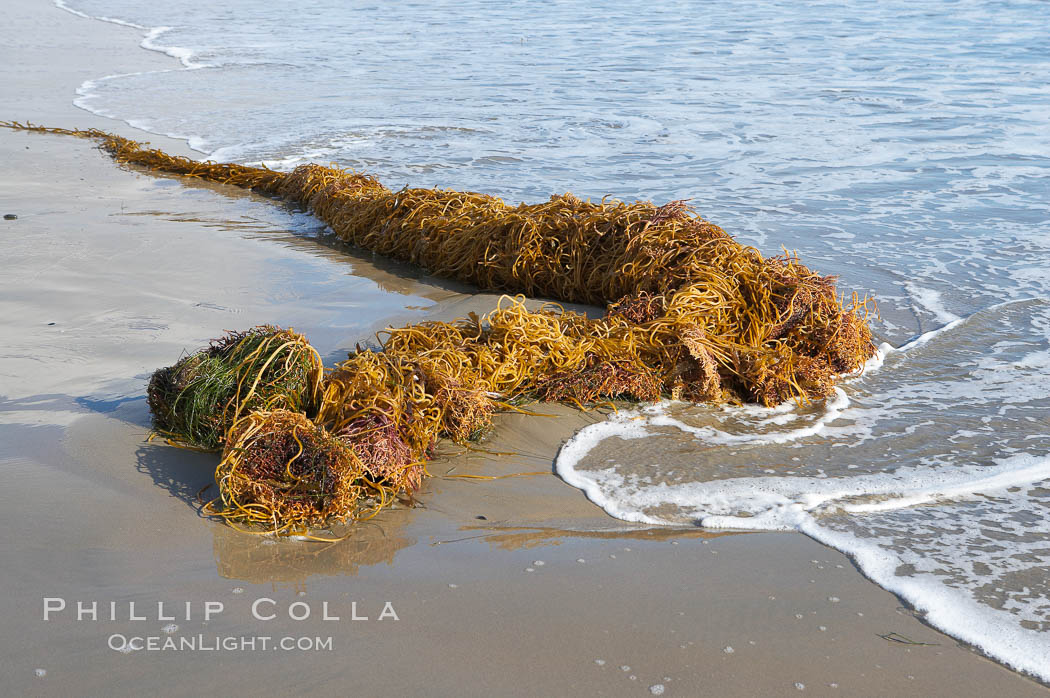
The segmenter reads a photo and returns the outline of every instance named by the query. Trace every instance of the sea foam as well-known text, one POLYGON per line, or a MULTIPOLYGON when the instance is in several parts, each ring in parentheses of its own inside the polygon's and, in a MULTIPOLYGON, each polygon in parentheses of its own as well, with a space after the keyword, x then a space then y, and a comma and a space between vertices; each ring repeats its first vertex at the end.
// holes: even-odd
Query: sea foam
POLYGON ((867 368, 840 387, 821 409, 804 412, 800 406, 680 409, 671 402, 620 413, 581 430, 563 447, 555 463, 558 474, 614 517, 651 524, 692 524, 710 528, 801 532, 850 556, 870 579, 909 602, 928 622, 1016 669, 1050 681, 1050 604, 1046 579, 1050 566, 1050 529, 1041 513, 1050 505, 1049 437, 1029 427, 1047 414, 1050 386, 1048 340, 1030 331, 1050 319, 1050 302, 1039 298, 1000 303, 912 339, 897 349, 884 344, 867 368), (708 460, 692 464, 660 462, 686 436, 699 445, 698 453, 720 447, 708 460), (778 460, 791 466, 758 469, 761 460, 778 460), (657 453, 652 462, 627 462, 643 453, 657 453), (629 443, 649 441, 648 448, 634 449, 629 443), (940 421, 913 418, 941 413, 940 421))

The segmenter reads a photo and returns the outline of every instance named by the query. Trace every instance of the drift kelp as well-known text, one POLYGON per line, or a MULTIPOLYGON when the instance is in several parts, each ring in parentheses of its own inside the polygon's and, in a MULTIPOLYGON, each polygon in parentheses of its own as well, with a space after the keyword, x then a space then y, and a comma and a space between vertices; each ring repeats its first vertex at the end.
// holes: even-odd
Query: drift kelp
POLYGON ((831 373, 826 364, 806 357, 798 362, 787 345, 751 348, 713 341, 701 323, 677 322, 691 298, 677 293, 659 318, 640 323, 628 322, 615 312, 594 320, 551 304, 531 312, 521 298, 502 298, 497 308, 482 319, 474 315, 453 323, 429 322, 381 332, 379 350, 358 350, 326 376, 317 421, 336 434, 363 420, 394 426, 415 459, 426 459, 439 436, 463 442, 485 431, 495 410, 527 400, 563 401, 579 405, 618 398, 636 401, 655 400, 664 395, 697 401, 742 401, 758 396, 780 402, 786 393, 819 400, 831 391, 831 373), (824 366, 817 372, 806 360, 824 366))
POLYGON ((261 326, 242 332, 228 333, 204 349, 154 373, 147 388, 147 396, 155 431, 175 443, 205 450, 222 449, 226 433, 240 417, 253 411, 282 409, 312 414, 317 408, 323 371, 321 358, 301 334, 269 326, 261 326))
POLYGON ((388 504, 387 489, 370 481, 361 461, 347 444, 299 413, 285 410, 253 412, 237 421, 227 434, 227 445, 216 473, 222 508, 212 501, 208 510, 234 524, 259 525, 273 533, 302 533, 310 527, 333 520, 344 521, 359 519, 365 502, 374 499, 373 512, 388 504))
MULTIPOLYGON (((475 440, 491 426, 494 412, 534 400, 566 402, 580 407, 614 399, 653 401, 664 395, 696 402, 761 400, 774 403, 790 395, 817 400, 830 394, 834 378, 828 361, 798 355, 783 341, 756 348, 724 343, 712 337, 690 309, 696 294, 683 290, 666 299, 642 298, 612 306, 604 317, 592 319, 551 304, 529 311, 522 297, 503 297, 491 313, 450 322, 426 322, 381 332, 378 350, 358 350, 328 373, 318 391, 313 418, 285 409, 242 412, 225 438, 226 446, 216 477, 223 506, 212 510, 234 523, 263 525, 274 532, 300 531, 328 520, 357 520, 362 505, 377 510, 419 489, 438 438, 464 443, 475 440), (643 305, 653 319, 636 309, 630 321, 623 316, 632 305, 643 305)), ((251 332, 231 336, 214 346, 242 346, 251 332)))
MULTIPOLYGON (((676 291, 691 290, 690 312, 715 344, 740 346, 736 355, 718 355, 721 365, 739 373, 765 363, 753 353, 764 346, 782 354, 786 348, 795 365, 819 372, 825 363, 833 374, 856 370, 875 352, 866 320, 868 301, 855 298, 846 307, 837 294, 834 278, 815 274, 793 257, 764 258, 757 250, 739 244, 719 227, 698 217, 683 200, 657 206, 650 202, 584 201, 566 193, 539 204, 510 206, 494 196, 426 188, 390 191, 368 175, 316 165, 303 165, 286 174, 249 166, 196 161, 145 148, 133 141, 96 130, 79 131, 6 123, 8 127, 96 139, 117 162, 251 189, 308 207, 345 242, 423 267, 437 275, 474 284, 482 288, 598 305, 663 295, 665 305, 676 291)), ((747 393, 747 399, 771 403, 805 391, 779 385, 747 393)))
POLYGON ((460 396, 460 420, 471 412, 462 406, 478 401, 482 395, 495 395, 504 401, 522 398, 588 403, 619 396, 636 401, 656 400, 662 395, 695 402, 764 402, 775 405, 789 398, 820 399, 830 394, 835 377, 828 359, 801 355, 782 339, 753 346, 735 342, 712 330, 717 319, 695 311, 697 293, 689 288, 664 299, 658 318, 633 322, 625 319, 614 305, 603 318, 591 319, 551 303, 535 311, 528 310, 522 298, 502 298, 497 308, 484 318, 475 316, 452 323, 430 322, 381 332, 381 354, 360 351, 328 378, 319 414, 323 420, 336 405, 348 403, 331 392, 336 385, 360 383, 371 365, 399 366, 399 370, 386 369, 380 382, 398 387, 399 408, 418 422, 443 421, 449 431, 446 410, 430 415, 433 405, 420 399, 435 374, 474 389, 460 396))
POLYGON ((93 138, 120 163, 244 187, 306 206, 347 242, 486 289, 504 289, 568 301, 608 304, 605 316, 594 320, 552 304, 530 312, 521 298, 504 300, 484 318, 474 316, 450 323, 431 322, 383 332, 379 351, 356 351, 321 381, 320 361, 301 337, 278 347, 296 347, 317 362, 304 384, 287 388, 256 362, 267 354, 247 345, 267 332, 244 333, 156 373, 149 389, 157 429, 183 443, 209 448, 227 446, 217 473, 223 517, 284 533, 335 519, 356 519, 366 499, 375 510, 418 488, 439 437, 463 443, 477 438, 490 426, 494 411, 530 400, 560 401, 582 406, 615 399, 646 401, 664 396, 696 402, 757 402, 771 406, 790 399, 822 399, 831 394, 837 375, 859 369, 875 352, 867 322, 870 301, 854 296, 847 306, 837 294, 834 277, 819 276, 790 255, 766 258, 701 218, 681 200, 660 206, 647 202, 586 202, 566 194, 541 204, 511 207, 493 196, 416 188, 391 192, 369 176, 310 164, 288 172, 178 158, 99 131, 75 131, 6 124, 10 127, 93 138), (256 364, 234 356, 242 345, 256 364))

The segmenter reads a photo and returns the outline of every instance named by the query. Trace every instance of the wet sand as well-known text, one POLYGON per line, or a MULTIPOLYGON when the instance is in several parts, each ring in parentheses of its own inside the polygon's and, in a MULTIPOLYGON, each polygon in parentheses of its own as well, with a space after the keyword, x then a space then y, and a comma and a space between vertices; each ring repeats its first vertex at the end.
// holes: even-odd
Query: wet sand
MULTIPOLYGON (((5 695, 160 695, 402 692, 408 695, 751 695, 1045 695, 1047 689, 974 653, 923 624, 899 600, 865 580, 845 557, 796 534, 711 533, 695 529, 650 529, 613 520, 550 472, 559 444, 600 415, 551 405, 535 408, 551 417, 504 414, 476 452, 445 444, 415 508, 387 511, 339 543, 280 541, 242 534, 200 515, 200 502, 213 493, 214 457, 147 442, 149 419, 143 392, 149 372, 227 330, 265 323, 291 325, 312 339, 329 365, 383 326, 490 309, 495 298, 329 242, 309 217, 251 194, 118 169, 86 140, 0 131, 0 208, 19 219, 0 222, 4 251, 0 259, 0 461, 6 477, 0 495, 2 652, 5 695), (113 636, 150 638, 196 643, 197 650, 113 651, 113 636), (256 649, 214 649, 217 637, 255 638, 256 649), (321 649, 271 649, 286 636, 321 649), (454 476, 541 473, 485 481, 454 476), (66 605, 45 621, 45 597, 66 605)), ((172 59, 136 48, 137 31, 74 17, 43 2, 7 2, 0 17, 15 40, 1 47, 5 118, 71 127, 98 127, 141 139, 142 133, 69 106, 80 81, 110 73, 171 67, 172 59)), ((184 144, 151 136, 156 146, 185 153, 184 144)))

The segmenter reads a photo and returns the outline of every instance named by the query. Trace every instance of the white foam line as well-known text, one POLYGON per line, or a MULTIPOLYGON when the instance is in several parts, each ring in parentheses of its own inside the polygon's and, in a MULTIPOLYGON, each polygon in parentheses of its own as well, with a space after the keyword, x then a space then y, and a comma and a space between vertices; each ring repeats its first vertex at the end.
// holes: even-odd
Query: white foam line
POLYGON ((939 335, 952 329, 967 321, 973 315, 956 319, 940 327, 917 336, 911 339, 907 342, 895 350, 905 352, 924 345, 939 335))
POLYGON ((105 81, 150 74, 159 74, 172 71, 177 69, 154 71, 144 71, 109 75, 85 81, 81 86, 76 89, 77 98, 72 101, 73 105, 95 115, 120 121, 136 129, 149 133, 160 135, 177 140, 185 141, 191 149, 207 155, 209 151, 205 148, 203 139, 195 136, 170 132, 159 132, 150 128, 148 124, 137 120, 123 118, 117 114, 108 110, 92 106, 88 101, 95 97, 93 90, 98 84, 105 81))
POLYGON ((1029 297, 1000 302, 984 309, 963 317, 953 316, 954 319, 942 326, 914 337, 899 347, 895 349, 886 342, 881 346, 887 348, 887 352, 897 351, 904 352, 920 347, 941 334, 948 331, 968 321, 980 313, 994 310, 1016 304, 1038 301, 1047 302, 1046 298, 1029 297))
MULTIPOLYGON (((975 647, 1009 667, 1050 682, 1050 646, 1042 635, 1005 620, 967 595, 957 593, 932 579, 896 575, 899 562, 891 552, 853 535, 824 528, 814 514, 834 510, 850 514, 868 514, 901 509, 945 499, 966 499, 1050 480, 1050 457, 1018 454, 990 466, 974 466, 948 474, 933 474, 909 484, 890 474, 841 479, 787 478, 735 478, 683 487, 646 486, 642 496, 625 492, 630 484, 610 469, 584 474, 575 468, 592 449, 609 437, 638 439, 648 435, 647 426, 673 426, 717 443, 766 442, 778 443, 819 432, 825 424, 839 417, 850 403, 840 388, 818 424, 771 437, 726 434, 712 428, 692 428, 663 414, 661 405, 643 409, 633 417, 629 412, 579 431, 563 448, 556 461, 556 472, 565 482, 582 490, 590 500, 618 519, 651 524, 671 523, 643 512, 657 501, 687 506, 706 499, 706 505, 739 512, 734 503, 749 497, 762 508, 754 516, 702 515, 698 523, 705 528, 761 530, 796 530, 851 557, 870 580, 913 605, 936 628, 975 647), (889 498, 882 501, 852 504, 849 500, 859 496, 889 498), (605 493, 619 491, 618 498, 605 493)), ((896 349, 885 342, 857 375, 880 368, 889 353, 910 351, 969 320, 977 313, 963 318, 955 317, 941 327, 918 336, 896 349)), ((984 310, 992 310, 1014 304, 1047 299, 1025 298, 999 303, 984 310)))
POLYGON ((935 290, 919 286, 910 282, 904 284, 905 289, 919 305, 932 314, 939 320, 947 324, 959 319, 959 316, 947 310, 944 306, 941 297, 941 293, 935 290))
POLYGON ((191 60, 194 53, 191 49, 175 46, 164 46, 157 44, 154 40, 161 35, 173 29, 167 26, 149 27, 124 20, 103 16, 92 16, 71 7, 62 0, 54 0, 55 7, 82 18, 106 22, 139 30, 144 32, 144 37, 139 46, 149 50, 159 52, 177 59, 188 69, 198 69, 211 66, 207 64, 195 62, 191 60))
POLYGON ((171 27, 162 26, 150 28, 139 45, 145 49, 159 52, 177 59, 182 63, 185 68, 190 70, 211 67, 208 64, 196 62, 191 59, 195 52, 190 49, 176 46, 163 46, 153 41, 158 37, 172 29, 171 27))
POLYGON ((975 478, 969 472, 966 480, 953 484, 944 484, 931 488, 920 488, 904 493, 892 499, 874 503, 840 506, 847 513, 868 513, 906 508, 944 499, 958 499, 981 493, 1028 485, 1050 478, 1050 458, 1023 467, 1017 468, 1011 466, 983 476, 975 478))
POLYGON ((821 527, 811 516, 797 529, 817 541, 850 557, 872 582, 903 599, 925 615, 925 620, 943 632, 978 648, 987 655, 1018 671, 1030 674, 1044 681, 1050 681, 1050 646, 1043 634, 1001 621, 989 613, 988 609, 964 594, 952 594, 942 585, 932 580, 896 575, 898 560, 874 544, 847 533, 837 532, 821 527))
MULTIPOLYGON (((752 483, 757 484, 771 480, 780 485, 794 483, 800 487, 810 483, 825 491, 799 492, 792 498, 782 495, 782 506, 806 513, 836 509, 848 513, 872 513, 902 509, 939 500, 968 498, 1014 487, 1027 486, 1050 478, 1050 458, 1037 459, 1027 454, 1019 454, 1001 461, 997 466, 973 466, 945 475, 928 475, 922 484, 910 487, 904 486, 897 480, 884 475, 874 475, 835 479, 791 478, 735 478, 709 483, 721 488, 738 489, 752 483), (840 503, 847 498, 865 496, 890 496, 879 502, 859 504, 840 503)), ((756 517, 712 515, 703 518, 701 522, 704 527, 716 528, 755 529, 756 517)), ((773 530, 791 530, 796 524, 791 521, 772 524, 767 516, 767 524, 757 528, 773 530)))
POLYGON ((647 424, 654 426, 671 426, 715 444, 741 444, 745 443, 764 444, 782 444, 820 433, 827 424, 839 418, 851 403, 847 395, 841 388, 835 387, 834 398, 825 402, 825 414, 813 424, 789 431, 769 434, 730 434, 711 427, 692 427, 665 414, 652 417, 647 420, 647 424))
MULTIPOLYGON (((184 70, 195 70, 213 67, 209 64, 193 61, 194 51, 185 47, 159 45, 155 40, 164 33, 170 31, 171 27, 148 27, 116 18, 89 15, 71 7, 63 0, 54 0, 55 7, 81 18, 100 21, 136 29, 145 33, 139 46, 147 50, 162 53, 178 60, 184 70)), ((203 146, 204 140, 197 136, 159 132, 150 128, 142 122, 123 118, 111 112, 93 107, 87 103, 93 96, 92 92, 96 89, 99 83, 122 78, 171 72, 171 68, 166 70, 146 71, 109 75, 85 81, 76 89, 77 98, 73 100, 73 105, 95 115, 118 120, 132 127, 145 132, 185 141, 191 149, 207 154, 208 152, 203 146)))
POLYGON ((573 468, 599 443, 610 437, 629 439, 642 438, 649 435, 642 423, 630 423, 634 420, 625 414, 615 416, 606 421, 590 425, 581 430, 561 448, 555 463, 557 473, 566 483, 583 491, 589 500, 614 517, 626 521, 661 524, 666 522, 650 519, 639 512, 622 507, 613 499, 605 495, 596 480, 584 476, 573 468), (586 431, 588 437, 580 439, 586 431))
POLYGON ((95 17, 82 12, 71 7, 62 0, 54 0, 55 6, 63 10, 80 17, 88 19, 94 19, 106 22, 143 30, 148 28, 137 24, 114 18, 104 17, 95 17))

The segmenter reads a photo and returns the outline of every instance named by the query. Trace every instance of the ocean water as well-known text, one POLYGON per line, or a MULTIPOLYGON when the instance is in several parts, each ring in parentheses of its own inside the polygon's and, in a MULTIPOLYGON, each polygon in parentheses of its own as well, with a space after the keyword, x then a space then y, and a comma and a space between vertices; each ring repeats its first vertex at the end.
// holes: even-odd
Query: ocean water
POLYGON ((610 0, 595 2, 356 2, 304 0, 294 6, 234 1, 147 4, 123 0, 58 0, 64 10, 138 27, 144 47, 172 55, 170 71, 96 77, 79 88, 76 105, 152 132, 180 136, 209 157, 288 168, 306 161, 332 162, 372 173, 389 186, 437 186, 495 193, 511 201, 538 201, 567 190, 591 198, 691 199, 701 213, 767 254, 794 248, 810 267, 841 276, 840 287, 878 297, 880 358, 823 405, 719 409, 670 403, 630 411, 581 431, 560 453, 557 471, 615 517, 656 523, 800 531, 849 554, 873 581, 904 598, 931 623, 1011 667, 1050 682, 1050 32, 1050 3, 1040 1, 659 3, 610 0))

